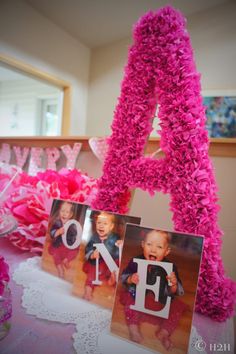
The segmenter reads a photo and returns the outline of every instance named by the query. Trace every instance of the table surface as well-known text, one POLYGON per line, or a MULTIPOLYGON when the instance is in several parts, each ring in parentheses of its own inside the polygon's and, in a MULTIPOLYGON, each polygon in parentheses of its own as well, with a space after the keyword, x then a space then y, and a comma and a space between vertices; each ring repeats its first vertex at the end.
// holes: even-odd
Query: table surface
POLYGON ((12 246, 6 238, 0 238, 0 254, 3 255, 10 267, 10 274, 11 278, 9 286, 11 287, 13 302, 13 314, 11 320, 11 328, 9 333, 0 343, 0 353, 3 354, 55 354, 76 354, 71 337, 75 330, 75 325, 71 324, 64 324, 35 318, 35 316, 27 315, 25 310, 21 305, 21 300, 23 292, 23 288, 17 285, 12 279, 12 274, 20 262, 25 260, 30 257, 35 256, 35 254, 30 254, 27 252, 23 252, 12 246))
MULTIPOLYGON (((0 239, 0 255, 3 255, 10 267, 10 273, 11 279, 9 284, 12 292, 13 304, 13 314, 11 320, 11 328, 9 333, 0 343, 0 353, 3 354, 65 354, 76 354, 75 349, 73 347, 73 341, 71 337, 75 333, 76 329, 74 324, 65 324, 39 319, 31 315, 27 315, 25 310, 21 305, 21 300, 23 292, 23 288, 15 283, 12 279, 12 275, 20 263, 30 257, 36 256, 27 252, 23 252, 12 245, 5 237, 0 239)), ((233 353, 234 340, 232 330, 232 319, 224 323, 218 323, 204 316, 194 313, 194 325, 210 349, 210 343, 214 344, 217 339, 224 340, 225 337, 228 342, 230 334, 231 350, 227 353, 233 353)), ((215 352, 209 349, 210 354, 215 352)))

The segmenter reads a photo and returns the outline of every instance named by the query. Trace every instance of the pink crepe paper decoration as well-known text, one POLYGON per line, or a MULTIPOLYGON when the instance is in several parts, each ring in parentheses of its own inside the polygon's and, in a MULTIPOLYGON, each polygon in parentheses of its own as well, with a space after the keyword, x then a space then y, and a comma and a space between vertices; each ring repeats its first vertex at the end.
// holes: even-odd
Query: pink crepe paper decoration
POLYGON ((61 148, 63 152, 66 157, 67 161, 66 164, 66 168, 69 169, 74 169, 75 167, 76 161, 82 146, 82 144, 80 143, 75 143, 72 148, 68 145, 61 146, 61 148))
MULTIPOLYGON (((37 173, 35 177, 23 172, 13 182, 6 199, 0 209, 0 215, 6 213, 11 213, 18 222, 18 226, 16 230, 7 235, 10 242, 23 251, 42 253, 43 246, 48 225, 48 220, 53 198, 68 200, 72 200, 79 203, 83 203, 89 206, 97 191, 97 180, 90 177, 78 170, 68 170, 64 168, 59 171, 49 170, 37 173)), ((2 175, 0 170, 0 187, 2 182, 8 181, 9 177, 5 174, 2 175)))
POLYGON ((108 149, 108 138, 97 137, 93 137, 89 139, 89 144, 91 149, 97 158, 102 162, 104 162, 108 149))
POLYGON ((16 165, 20 167, 20 168, 24 168, 23 167, 27 159, 29 152, 29 148, 27 147, 23 147, 21 150, 21 147, 17 146, 13 146, 13 148, 16 158, 16 165))
MULTIPOLYGON (((9 266, 5 261, 4 257, 0 255, 0 296, 2 296, 4 289, 4 285, 6 281, 8 283, 10 279, 9 272, 9 266)), ((3 317, 4 311, 3 314, 1 312, 1 319, 2 321, 2 315, 3 317)))
POLYGON ((60 157, 60 153, 58 149, 54 147, 52 148, 46 148, 47 162, 47 169, 56 170, 57 170, 56 163, 56 162, 60 157))
POLYGON ((29 163, 29 167, 28 171, 29 175, 35 176, 33 175, 35 175, 39 172, 43 170, 42 165, 42 161, 43 149, 39 147, 32 147, 31 150, 31 154, 29 163))
POLYGON ((0 161, 5 163, 9 163, 10 161, 11 156, 11 152, 10 145, 5 143, 3 143, 2 146, 0 153, 0 161))
POLYGON ((196 301, 196 310, 218 321, 223 321, 233 315, 234 309, 236 289, 235 283, 226 277, 220 256, 221 240, 222 233, 217 223, 217 215, 219 208, 217 204, 217 189, 212 167, 208 154, 209 141, 205 127, 205 111, 200 93, 200 76, 196 70, 189 36, 185 28, 185 21, 182 14, 168 6, 156 12, 149 12, 140 19, 133 30, 134 43, 129 51, 128 63, 125 69, 125 73, 121 88, 121 94, 116 108, 112 125, 112 135, 109 141, 108 153, 103 166, 103 174, 98 183, 98 194, 92 204, 93 208, 123 213, 127 212, 127 205, 130 198, 130 188, 138 187, 152 194, 156 191, 160 191, 171 194, 170 208, 173 213, 174 229, 182 232, 198 234, 205 236, 204 248, 196 301), (152 118, 156 110, 157 100, 159 104, 159 114, 161 130, 161 148, 165 154, 165 158, 155 159, 148 157, 144 157, 144 148, 149 135, 152 129, 152 118))

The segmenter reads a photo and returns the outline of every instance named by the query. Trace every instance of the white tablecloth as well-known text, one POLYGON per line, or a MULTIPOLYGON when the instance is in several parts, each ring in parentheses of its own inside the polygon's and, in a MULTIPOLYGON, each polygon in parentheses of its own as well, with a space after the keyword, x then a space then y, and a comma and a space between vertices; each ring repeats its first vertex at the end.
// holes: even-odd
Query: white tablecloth
MULTIPOLYGON (((23 286, 22 306, 26 309, 27 314, 50 321, 55 321, 66 324, 74 324, 76 329, 73 335, 73 346, 77 354, 134 354, 145 354, 154 353, 149 350, 122 339, 118 338, 109 333, 109 328, 111 315, 111 311, 99 307, 95 305, 71 295, 71 285, 63 280, 41 270, 41 257, 34 257, 21 262, 14 272, 13 277, 17 284, 23 286)), ((188 354, 211 353, 216 353, 218 348, 218 343, 228 345, 226 349, 228 353, 234 353, 234 347, 233 320, 231 319, 223 323, 218 323, 204 316, 195 313, 194 316, 188 354)), ((6 349, 2 354, 12 353, 6 349)))

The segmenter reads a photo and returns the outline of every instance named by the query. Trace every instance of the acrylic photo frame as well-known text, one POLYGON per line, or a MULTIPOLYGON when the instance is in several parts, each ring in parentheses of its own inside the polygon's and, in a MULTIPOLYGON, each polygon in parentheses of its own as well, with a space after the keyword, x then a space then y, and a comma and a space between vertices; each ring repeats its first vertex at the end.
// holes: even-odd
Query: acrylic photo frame
POLYGON ((82 237, 82 234, 86 211, 89 206, 69 200, 54 199, 52 204, 43 252, 42 257, 42 268, 46 271, 52 274, 72 283, 74 278, 76 260, 79 254, 82 237))
POLYGON ((123 243, 125 233, 126 223, 140 223, 142 218, 105 211, 94 210, 88 207, 86 214, 79 256, 76 263, 76 271, 72 290, 73 294, 90 302, 112 310, 117 281, 123 243), (108 224, 107 228, 103 230, 103 221, 108 224), (93 257, 97 254, 97 258, 93 257))
MULTIPOLYGON (((157 352, 166 354, 170 352, 181 354, 187 353, 190 335, 197 288, 199 271, 202 256, 203 242, 202 236, 159 230, 135 225, 127 224, 119 275, 112 316, 111 327, 111 333, 124 339, 140 345, 157 352), (154 260, 154 249, 151 257, 147 260, 145 252, 145 242, 152 243, 150 247, 154 247, 153 243, 157 239, 167 240, 167 233, 169 242, 165 244, 171 251, 160 261, 154 260), (176 279, 172 280, 173 284, 166 278, 172 271, 176 274, 176 279), (134 278, 128 278, 137 272, 139 279, 137 285, 133 284, 134 278), (167 338, 162 339, 162 328, 168 332, 167 338), (170 291, 172 284, 178 287, 171 289, 176 292, 170 296, 170 291), (171 265, 172 270, 168 269, 171 265)), ((164 247, 162 242, 159 246, 164 247)))

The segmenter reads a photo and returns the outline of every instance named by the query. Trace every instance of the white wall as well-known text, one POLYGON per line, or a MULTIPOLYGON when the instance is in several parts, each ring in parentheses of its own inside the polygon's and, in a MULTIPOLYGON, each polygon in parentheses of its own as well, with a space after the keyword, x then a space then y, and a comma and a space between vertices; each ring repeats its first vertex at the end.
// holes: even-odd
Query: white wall
MULTIPOLYGON (((192 44, 194 52, 197 69, 202 74, 202 87, 204 90, 209 89, 236 89, 236 72, 235 68, 236 58, 236 23, 235 19, 236 9, 236 5, 234 1, 216 7, 203 13, 199 13, 188 18, 187 23, 187 28, 190 34, 192 44)), ((123 78, 124 67, 127 61, 128 47, 132 42, 131 37, 118 42, 92 50, 89 86, 88 108, 87 135, 110 135, 110 125, 112 121, 114 108, 117 102, 117 98, 120 94, 120 84, 123 78), (94 124, 97 120, 100 124, 94 124)))
POLYGON ((123 76, 124 68, 127 58, 128 52, 128 48, 131 42, 129 38, 117 42, 111 45, 92 50, 90 73, 89 88, 88 110, 87 121, 87 135, 94 136, 110 135, 110 125, 112 121, 114 108, 115 108, 120 91, 120 84, 123 76))
POLYGON ((221 209, 219 213, 219 224, 224 234, 223 238, 222 251, 222 255, 224 262, 225 267, 227 274, 232 276, 236 280, 235 254, 236 244, 236 225, 235 210, 236 190, 235 186, 236 176, 236 158, 224 157, 225 158, 214 157, 212 159, 215 170, 215 174, 218 188, 219 204, 221 209))
POLYGON ((216 7, 203 13, 196 14, 188 19, 187 26, 189 33, 190 33, 192 45, 194 49, 197 68, 202 75, 201 81, 203 90, 218 89, 236 89, 236 72, 235 68, 236 58, 236 23, 235 19, 236 9, 236 4, 235 0, 230 2, 216 7))
POLYGON ((72 106, 71 129, 71 135, 85 135, 86 129, 86 120, 88 80, 90 60, 90 50, 78 41, 73 38, 25 3, 18 0, 0 0, 0 53, 6 55, 30 65, 38 69, 68 82, 72 85, 72 106))

